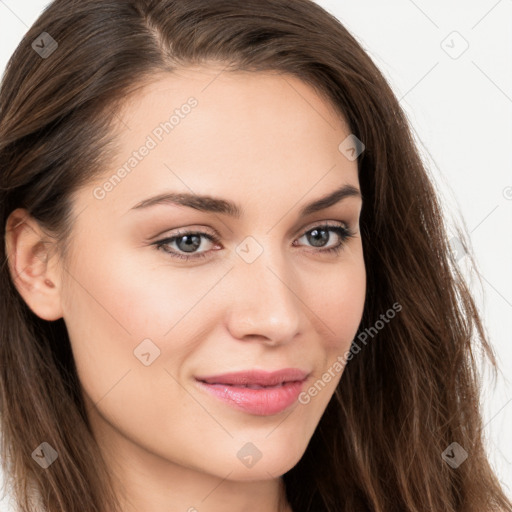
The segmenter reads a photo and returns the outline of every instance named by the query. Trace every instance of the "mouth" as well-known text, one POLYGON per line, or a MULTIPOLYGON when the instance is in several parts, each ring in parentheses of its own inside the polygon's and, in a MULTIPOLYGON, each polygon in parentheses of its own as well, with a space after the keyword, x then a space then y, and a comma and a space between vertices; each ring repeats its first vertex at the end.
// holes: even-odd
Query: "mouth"
POLYGON ((265 416, 277 414, 289 408, 297 399, 310 372, 292 368, 271 372, 265 372, 257 370, 252 370, 207 377, 196 377, 195 379, 199 387, 224 403, 244 412, 260 416, 265 416))

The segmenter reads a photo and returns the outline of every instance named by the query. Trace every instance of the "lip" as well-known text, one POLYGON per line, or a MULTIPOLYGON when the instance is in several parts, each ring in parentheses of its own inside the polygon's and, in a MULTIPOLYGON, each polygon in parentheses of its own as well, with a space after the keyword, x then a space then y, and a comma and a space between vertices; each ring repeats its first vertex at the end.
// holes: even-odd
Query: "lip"
POLYGON ((271 386, 285 382, 305 380, 309 373, 296 368, 286 368, 279 370, 270 372, 256 369, 222 374, 210 376, 196 376, 195 379, 211 384, 217 384, 244 385, 251 384, 249 385, 271 386))
POLYGON ((289 408, 297 399, 308 376, 309 372, 294 368, 288 368, 271 372, 254 370, 228 373, 220 375, 197 377, 195 379, 199 387, 229 405, 245 412, 262 416, 277 414, 289 408))

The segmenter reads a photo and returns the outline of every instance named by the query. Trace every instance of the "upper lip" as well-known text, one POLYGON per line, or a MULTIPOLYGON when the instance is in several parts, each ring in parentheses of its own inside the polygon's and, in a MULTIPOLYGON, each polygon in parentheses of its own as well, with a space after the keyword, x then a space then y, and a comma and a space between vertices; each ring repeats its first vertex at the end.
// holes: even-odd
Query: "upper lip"
POLYGON ((249 385, 271 386, 286 382, 295 381, 302 381, 308 376, 308 372, 295 368, 287 368, 271 372, 259 370, 251 370, 228 373, 210 376, 194 377, 198 380, 210 384, 249 385))

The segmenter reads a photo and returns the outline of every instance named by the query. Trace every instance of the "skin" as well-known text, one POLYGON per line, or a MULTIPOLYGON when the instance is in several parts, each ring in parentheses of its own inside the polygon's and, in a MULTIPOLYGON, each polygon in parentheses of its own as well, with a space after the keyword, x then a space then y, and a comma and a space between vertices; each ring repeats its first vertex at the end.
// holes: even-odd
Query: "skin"
MULTIPOLYGON (((47 320, 65 319, 93 431, 119 484, 125 511, 276 511, 283 475, 300 460, 342 375, 340 370, 308 404, 297 403, 276 415, 260 416, 240 411, 197 388, 194 377, 250 369, 275 370, 292 366, 312 372, 303 388, 307 390, 348 350, 359 325, 364 307, 366 278, 359 224, 362 198, 351 196, 325 209, 299 219, 300 208, 346 184, 359 188, 356 161, 350 161, 337 148, 350 133, 344 120, 311 87, 294 77, 267 73, 220 72, 220 68, 209 66, 158 76, 127 103, 119 119, 120 151, 102 179, 79 190, 74 197, 75 222, 68 260, 62 259, 53 241, 23 209, 16 209, 8 219, 7 247, 10 268, 18 290, 34 313, 47 320), (143 144, 148 134, 191 96, 196 98, 199 104, 102 200, 92 193, 143 144), (166 191, 203 193, 237 202, 244 210, 241 219, 170 204, 129 211, 138 202, 166 191), (186 262, 151 243, 175 235, 179 227, 218 235, 219 244, 202 237, 197 251, 208 256, 186 262), (342 241, 335 231, 327 231, 325 244, 317 246, 307 233, 323 223, 349 226, 354 232, 337 255, 319 251, 342 241), (150 338, 161 354, 147 367, 133 354, 141 341, 150 338), (235 251, 247 237, 253 237, 263 252, 250 264, 235 251), (250 469, 236 455, 250 441, 263 455, 250 469)), ((166 247, 185 255, 183 239, 166 247)))

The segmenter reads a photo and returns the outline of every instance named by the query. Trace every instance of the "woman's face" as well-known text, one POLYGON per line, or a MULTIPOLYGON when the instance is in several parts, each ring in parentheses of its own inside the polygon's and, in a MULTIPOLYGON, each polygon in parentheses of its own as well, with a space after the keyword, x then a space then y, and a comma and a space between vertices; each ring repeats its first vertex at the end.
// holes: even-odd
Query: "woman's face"
POLYGON ((282 475, 300 460, 340 379, 339 361, 349 348, 361 320, 365 295, 365 269, 358 223, 362 202, 358 194, 319 204, 319 200, 348 185, 359 190, 357 163, 338 148, 350 134, 347 126, 309 86, 293 77, 267 73, 220 73, 220 68, 202 67, 162 76, 129 101, 119 118, 121 151, 102 179, 77 192, 73 211, 77 215, 69 259, 61 269, 61 306, 93 428, 103 446, 127 472, 175 466, 234 480, 261 480, 282 475), (305 381, 275 389, 253 389, 201 384, 196 378, 252 370, 270 372, 292 368, 304 373, 305 381), (162 199, 167 194, 182 194, 188 205, 162 199), (353 232, 353 237, 343 238, 343 227, 353 232), (340 252, 326 251, 342 243, 340 252), (317 382, 317 392, 307 392, 317 382))

